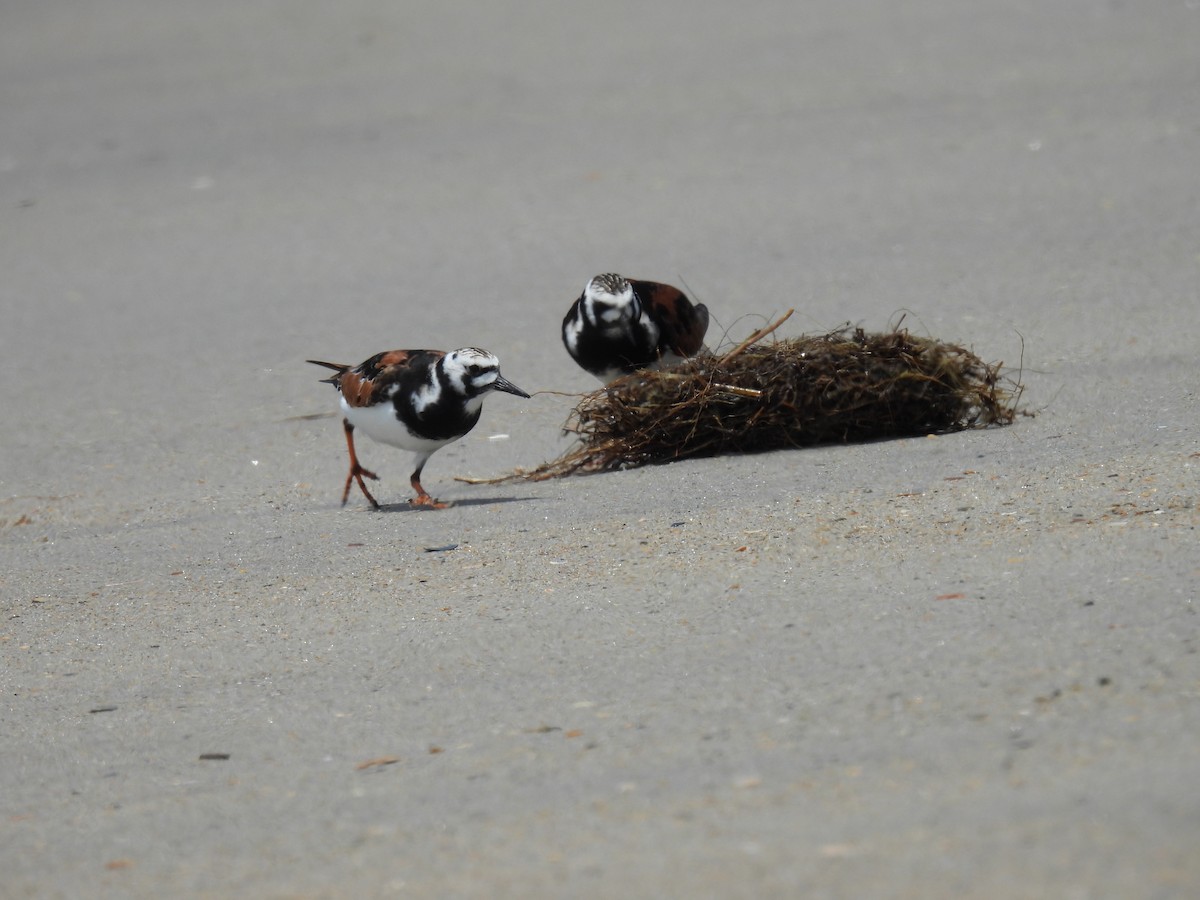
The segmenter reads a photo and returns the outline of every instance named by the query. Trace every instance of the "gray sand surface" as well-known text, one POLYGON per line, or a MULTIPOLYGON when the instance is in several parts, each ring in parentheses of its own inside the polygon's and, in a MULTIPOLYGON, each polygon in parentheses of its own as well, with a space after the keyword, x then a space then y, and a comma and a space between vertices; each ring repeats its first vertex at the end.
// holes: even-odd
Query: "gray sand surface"
POLYGON ((64 1, 5 4, 0 31, 0 297, 5 426, 0 442, 0 759, 0 895, 6 897, 1192 897, 1200 895, 1200 438, 1200 5, 1192 0, 1017 2, 510 3, 64 1), (589 275, 608 270, 678 283, 712 308, 716 344, 795 306, 786 334, 896 322, 1022 367, 1030 418, 1006 429, 701 461, 538 484, 463 484, 558 455, 572 396, 490 397, 476 432, 432 458, 424 485, 457 505, 439 513, 408 510, 408 455, 362 441, 385 511, 338 502, 346 461, 334 395, 305 357, 356 362, 390 347, 486 346, 527 392, 592 390, 558 342, 559 320, 589 275))

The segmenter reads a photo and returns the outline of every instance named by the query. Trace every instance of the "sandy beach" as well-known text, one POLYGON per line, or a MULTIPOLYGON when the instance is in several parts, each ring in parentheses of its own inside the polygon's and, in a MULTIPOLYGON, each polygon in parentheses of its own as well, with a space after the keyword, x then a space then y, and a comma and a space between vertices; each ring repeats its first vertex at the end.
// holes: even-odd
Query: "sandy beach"
POLYGON ((1178 898, 1200 895, 1200 402, 1200 66, 1200 4, 1187 2, 837 3, 686 4, 168 2, 9 4, 0 34, 0 268, 6 424, 0 437, 1 896, 8 897, 781 897, 1178 898), (711 309, 710 345, 730 345, 793 307, 784 335, 896 324, 968 347, 1018 374, 1029 416, 1006 428, 701 460, 536 483, 466 484, 550 459, 571 445, 560 428, 581 393, 595 386, 559 343, 561 318, 590 276, 607 270, 677 284, 711 309), (484 346, 531 397, 489 396, 477 429, 431 458, 422 481, 449 509, 410 510, 409 455, 363 440, 381 512, 355 495, 339 506, 347 459, 334 395, 308 358, 356 363, 386 348, 484 346))

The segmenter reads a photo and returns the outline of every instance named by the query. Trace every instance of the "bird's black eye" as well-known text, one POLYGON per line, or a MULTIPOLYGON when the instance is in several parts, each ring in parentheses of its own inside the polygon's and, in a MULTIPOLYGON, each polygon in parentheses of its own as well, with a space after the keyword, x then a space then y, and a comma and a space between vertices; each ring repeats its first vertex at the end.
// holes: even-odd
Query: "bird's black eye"
POLYGON ((478 364, 473 364, 468 367, 469 373, 473 376, 477 376, 483 371, 483 367, 478 364))

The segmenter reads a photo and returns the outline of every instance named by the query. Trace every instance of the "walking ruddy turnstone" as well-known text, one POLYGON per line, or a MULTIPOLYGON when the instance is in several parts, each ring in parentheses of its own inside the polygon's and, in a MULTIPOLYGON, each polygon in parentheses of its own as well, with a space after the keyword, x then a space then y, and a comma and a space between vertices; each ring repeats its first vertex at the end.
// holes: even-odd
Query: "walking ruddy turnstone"
POLYGON ((708 309, 702 304, 693 304, 681 291, 669 285, 654 282, 628 279, 616 274, 601 274, 590 279, 580 297, 574 302, 563 321, 562 338, 567 350, 580 366, 606 384, 623 375, 644 368, 655 368, 676 363, 701 351, 709 320, 708 309))
POLYGON ((498 359, 489 352, 475 348, 463 348, 448 352, 433 350, 395 350, 378 353, 356 367, 317 360, 307 362, 335 370, 336 374, 322 381, 338 388, 351 467, 343 491, 342 505, 346 503, 352 481, 356 481, 373 508, 380 506, 365 486, 363 476, 375 480, 379 477, 359 464, 352 435, 358 426, 373 440, 416 453, 416 466, 409 480, 417 495, 410 503, 414 506, 442 508, 448 505, 432 498, 420 483, 420 474, 431 455, 442 447, 465 436, 479 420, 484 395, 496 389, 528 399, 529 395, 501 376, 498 359))

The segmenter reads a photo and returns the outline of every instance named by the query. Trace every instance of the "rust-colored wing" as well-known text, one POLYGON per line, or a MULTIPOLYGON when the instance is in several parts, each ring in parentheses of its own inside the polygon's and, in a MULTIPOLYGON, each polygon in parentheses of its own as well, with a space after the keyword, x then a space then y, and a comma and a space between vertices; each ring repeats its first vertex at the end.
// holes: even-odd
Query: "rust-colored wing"
POLYGON ((640 299, 644 308, 660 328, 660 350, 669 350, 679 356, 688 357, 693 356, 701 350, 709 322, 708 309, 702 304, 693 304, 684 293, 672 286, 656 282, 628 279, 640 299))
POLYGON ((334 384, 351 407, 365 407, 381 401, 390 385, 404 379, 405 375, 417 366, 430 364, 443 355, 444 351, 428 350, 390 350, 375 355, 353 368, 344 365, 314 360, 308 362, 336 370, 337 374, 323 381, 334 384))

